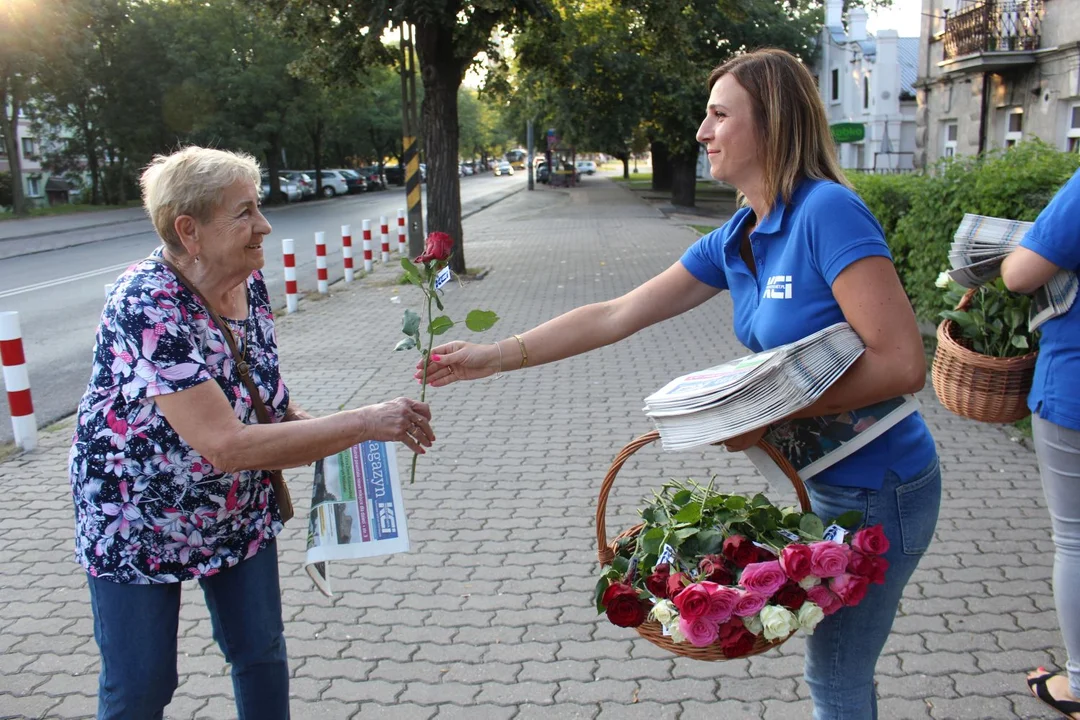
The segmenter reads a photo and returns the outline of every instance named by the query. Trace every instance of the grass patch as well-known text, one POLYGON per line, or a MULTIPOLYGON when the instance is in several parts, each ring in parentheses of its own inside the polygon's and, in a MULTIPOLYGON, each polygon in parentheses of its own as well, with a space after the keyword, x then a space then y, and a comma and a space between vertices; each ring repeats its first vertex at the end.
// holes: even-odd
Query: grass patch
POLYGON ((1032 429, 1032 424, 1031 417, 1030 415, 1012 424, 1016 429, 1026 440, 1033 440, 1032 429))
POLYGON ((692 224, 688 226, 690 227, 701 235, 705 235, 710 233, 717 229, 717 226, 707 225, 702 225, 692 224))
POLYGON ((18 216, 6 211, 0 212, 0 221, 36 217, 60 216, 86 212, 94 212, 119 209, 140 206, 142 201, 134 200, 122 205, 105 205, 71 204, 59 205, 48 207, 30 209, 27 215, 18 216))

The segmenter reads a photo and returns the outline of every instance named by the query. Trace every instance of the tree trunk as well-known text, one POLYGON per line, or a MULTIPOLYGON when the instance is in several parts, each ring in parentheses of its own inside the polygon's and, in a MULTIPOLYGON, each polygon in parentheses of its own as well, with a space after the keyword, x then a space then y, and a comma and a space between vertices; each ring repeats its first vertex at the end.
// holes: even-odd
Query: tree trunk
POLYGON ((629 180, 630 176, 629 167, 629 161, 630 157, 628 152, 621 152, 615 154, 616 159, 619 159, 623 164, 624 171, 623 176, 624 180, 629 180))
POLYGON ((454 238, 454 250, 449 262, 452 272, 463 274, 466 269, 463 235, 457 156, 459 133, 457 94, 462 81, 465 66, 454 54, 452 31, 433 24, 419 23, 416 28, 416 46, 420 73, 424 88, 424 96, 421 107, 421 122, 427 166, 427 230, 445 232, 454 238))
POLYGON ((313 165, 315 174, 316 192, 317 197, 322 197, 322 180, 321 176, 322 164, 322 148, 323 122, 321 117, 317 117, 314 126, 310 133, 312 141, 314 157, 314 161, 313 165))
POLYGON ((690 153, 670 156, 672 173, 671 194, 672 204, 677 206, 694 207, 695 203, 698 153, 696 147, 690 153))
POLYGON ((658 191, 671 190, 673 181, 671 159, 667 144, 659 141, 651 141, 652 169, 652 189, 658 191))
POLYGON ((19 152, 19 139, 17 134, 18 124, 18 116, 20 105, 19 99, 14 90, 9 97, 5 87, 0 92, 0 113, 2 113, 5 150, 8 158, 12 192, 12 211, 17 216, 25 215, 28 210, 22 182, 21 158, 19 152), (6 114, 10 103, 11 113, 10 117, 6 114))
POLYGON ((272 133, 270 137, 270 147, 267 156, 267 166, 269 191, 267 197, 267 201, 271 204, 276 204, 288 200, 281 195, 279 175, 281 151, 281 139, 279 133, 272 133))

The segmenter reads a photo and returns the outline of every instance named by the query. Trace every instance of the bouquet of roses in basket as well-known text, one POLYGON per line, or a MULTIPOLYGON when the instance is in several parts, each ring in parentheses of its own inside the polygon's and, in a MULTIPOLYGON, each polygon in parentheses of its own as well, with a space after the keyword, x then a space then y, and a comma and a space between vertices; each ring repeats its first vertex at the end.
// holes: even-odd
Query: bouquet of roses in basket
POLYGON ((825 616, 862 601, 871 583, 883 583, 888 563, 882 556, 890 545, 880 525, 859 529, 861 515, 853 511, 833 520, 828 526, 816 515, 793 508, 777 508, 761 493, 751 498, 712 492, 712 487, 674 481, 667 483, 641 513, 644 522, 639 531, 625 533, 617 542, 615 559, 603 572, 596 589, 597 609, 616 625, 630 628, 657 621, 672 641, 702 647, 718 643, 725 658, 740 657, 763 645, 779 644, 800 628, 809 634, 825 616))

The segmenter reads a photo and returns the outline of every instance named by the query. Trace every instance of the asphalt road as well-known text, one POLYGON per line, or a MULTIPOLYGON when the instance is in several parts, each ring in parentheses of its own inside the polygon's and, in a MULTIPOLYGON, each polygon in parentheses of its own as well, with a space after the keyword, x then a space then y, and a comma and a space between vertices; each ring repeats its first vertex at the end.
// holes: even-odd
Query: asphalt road
MULTIPOLYGON (((132 263, 148 255, 160 243, 148 220, 137 218, 109 225, 24 239, 5 239, 0 245, 0 311, 18 310, 37 423, 42 428, 75 411, 90 374, 95 334, 104 298, 104 288, 132 263)), ((275 306, 284 306, 284 285, 281 259, 281 239, 294 238, 300 294, 316 290, 314 232, 326 232, 329 277, 332 284, 342 278, 341 225, 351 224, 356 268, 362 268, 361 229, 364 218, 372 221, 375 255, 379 255, 379 217, 385 214, 390 225, 391 246, 397 248, 396 219, 398 210, 406 207, 403 188, 392 187, 388 190, 268 208, 266 214, 274 230, 265 242, 266 267, 263 271, 275 306)), ((510 177, 495 177, 489 174, 460 178, 463 214, 470 215, 520 189, 527 183, 524 172, 510 177)), ((0 446, 13 442, 13 436, 7 402, 0 403, 0 446)))

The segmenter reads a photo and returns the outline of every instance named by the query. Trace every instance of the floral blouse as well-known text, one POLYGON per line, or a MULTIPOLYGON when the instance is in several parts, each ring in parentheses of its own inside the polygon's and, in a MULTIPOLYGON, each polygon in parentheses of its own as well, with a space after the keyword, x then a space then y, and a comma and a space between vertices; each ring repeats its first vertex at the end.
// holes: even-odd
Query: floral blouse
MULTIPOLYGON (((154 402, 154 397, 184 390, 209 380, 216 381, 231 402, 237 418, 248 425, 259 422, 221 331, 215 326, 201 301, 189 292, 163 264, 146 259, 125 271, 107 299, 98 330, 91 379, 80 404, 69 464, 76 519, 76 558, 91 575, 122 583, 167 583, 208 576, 254 555, 283 529, 266 471, 221 472, 177 435, 154 402)), ((252 376, 275 422, 281 422, 289 403, 288 391, 280 376, 272 311, 262 275, 256 271, 247 280, 249 315, 245 320, 226 319, 251 368, 252 376)))

